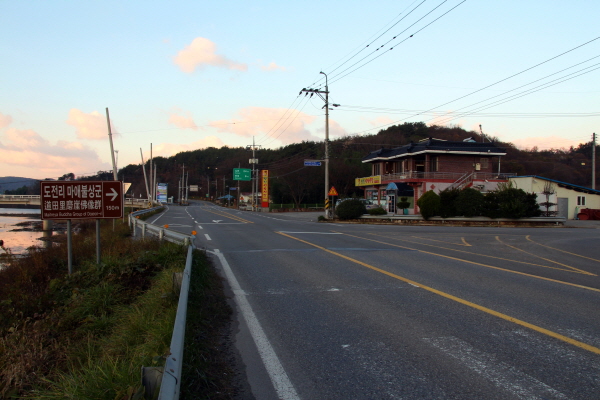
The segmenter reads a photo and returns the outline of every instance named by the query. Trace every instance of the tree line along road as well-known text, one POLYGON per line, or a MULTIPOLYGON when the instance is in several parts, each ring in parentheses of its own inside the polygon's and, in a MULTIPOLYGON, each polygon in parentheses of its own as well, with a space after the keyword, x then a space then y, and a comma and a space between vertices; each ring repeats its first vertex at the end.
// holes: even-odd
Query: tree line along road
POLYGON ((256 213, 225 209, 200 202, 184 207, 172 206, 155 222, 186 233, 197 230, 195 245, 205 247, 226 279, 235 302, 238 327, 235 340, 253 396, 258 399, 600 399, 600 252, 597 248, 600 230, 555 228, 472 228, 316 223, 318 213, 256 213))

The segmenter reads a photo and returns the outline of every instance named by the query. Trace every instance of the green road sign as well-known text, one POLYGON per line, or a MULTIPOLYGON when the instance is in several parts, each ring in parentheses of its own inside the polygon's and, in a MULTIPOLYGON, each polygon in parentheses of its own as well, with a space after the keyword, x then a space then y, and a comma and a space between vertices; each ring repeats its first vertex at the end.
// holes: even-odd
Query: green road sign
POLYGON ((235 168, 233 170, 233 180, 244 181, 250 181, 251 179, 251 169, 235 168))

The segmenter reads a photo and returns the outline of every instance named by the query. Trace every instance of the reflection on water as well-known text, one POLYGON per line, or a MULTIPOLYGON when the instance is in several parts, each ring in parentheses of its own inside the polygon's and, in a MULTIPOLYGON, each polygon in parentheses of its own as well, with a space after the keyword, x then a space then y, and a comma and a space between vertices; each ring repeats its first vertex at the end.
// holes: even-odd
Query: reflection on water
MULTIPOLYGON (((0 238, 4 243, 4 248, 9 249, 14 254, 21 254, 25 253, 27 248, 31 246, 41 246, 44 244, 36 238, 42 237, 41 226, 41 222, 40 217, 20 215, 25 213, 30 214, 35 214, 37 210, 19 209, 0 209, 0 214, 6 215, 0 215, 0 238), (6 214, 15 214, 10 216, 6 214)), ((0 254, 5 253, 5 250, 0 249, 0 254)))

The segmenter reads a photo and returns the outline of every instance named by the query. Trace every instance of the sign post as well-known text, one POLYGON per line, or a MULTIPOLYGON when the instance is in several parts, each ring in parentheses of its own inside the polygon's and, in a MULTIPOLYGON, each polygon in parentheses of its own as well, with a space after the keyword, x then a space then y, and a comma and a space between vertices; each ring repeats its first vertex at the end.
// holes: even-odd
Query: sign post
MULTIPOLYGON (((332 186, 328 193, 328 196, 334 197, 338 196, 338 192, 336 190, 334 186, 332 186)), ((335 198, 330 202, 334 205, 332 207, 331 205, 332 210, 332 214, 331 217, 334 218, 335 216, 335 198)), ((329 198, 327 199, 326 200, 326 209, 328 214, 329 214, 329 210, 328 210, 330 207, 327 207, 327 203, 329 202, 329 198)))
MULTIPOLYGON (((97 219, 96 231, 97 235, 97 252, 99 253, 100 236, 98 219, 118 219, 124 216, 123 197, 123 183, 119 181, 40 181, 40 190, 41 220, 67 220, 67 239, 69 251, 68 262, 69 274, 72 274, 72 255, 71 246, 72 240, 71 224, 73 219, 97 219)), ((101 256, 97 253, 97 261, 99 262, 101 256)))

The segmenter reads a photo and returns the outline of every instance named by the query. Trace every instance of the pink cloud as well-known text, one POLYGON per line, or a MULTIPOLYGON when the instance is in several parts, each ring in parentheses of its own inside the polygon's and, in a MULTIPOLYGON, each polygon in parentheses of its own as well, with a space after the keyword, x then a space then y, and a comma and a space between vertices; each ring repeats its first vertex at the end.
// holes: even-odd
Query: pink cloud
POLYGON ((183 110, 177 109, 174 112, 170 113, 168 122, 180 128, 185 129, 190 129, 197 130, 198 128, 193 119, 190 112, 183 112, 183 110), (183 113, 184 115, 179 115, 183 113))
POLYGON ((5 115, 1 113, 0 114, 0 129, 4 128, 11 124, 12 123, 12 119, 9 115, 5 115))
MULTIPOLYGON (((575 140, 562 137, 555 136, 551 136, 541 137, 529 137, 520 139, 512 140, 506 140, 514 144, 517 148, 524 149, 531 149, 536 147, 540 150, 567 148, 571 146, 576 147, 581 143, 586 142, 583 140, 575 140)), ((502 139, 503 141, 506 139, 502 139)))
POLYGON ((234 62, 222 55, 216 53, 216 44, 208 39, 200 37, 196 37, 191 44, 180 51, 174 58, 174 62, 183 72, 190 73, 194 72, 197 68, 201 69, 208 65, 232 70, 247 71, 248 68, 246 64, 234 62))
POLYGON ((392 124, 395 121, 389 117, 383 116, 370 120, 368 120, 369 123, 374 126, 377 127, 384 125, 392 124))
POLYGON ((95 151, 79 143, 59 141, 54 145, 32 130, 20 130, 10 127, 1 138, 0 147, 0 167, 5 170, 9 170, 22 175, 36 178, 57 177, 69 172, 73 172, 77 174, 95 172, 99 170, 110 169, 109 165, 101 161, 95 151))
MULTIPOLYGON (((70 109, 67 124, 74 126, 76 129, 76 134, 78 138, 82 139, 103 140, 108 138, 108 130, 105 116, 96 111, 87 114, 77 109, 70 109)), ((114 135, 116 131, 114 125, 111 120, 111 130, 114 135)))
MULTIPOLYGON (((330 118, 329 121, 329 134, 330 138, 333 137, 343 137, 348 135, 348 132, 343 128, 342 128, 340 124, 334 120, 330 118)), ((319 132, 323 133, 323 138, 324 140, 325 127, 323 126, 323 127, 318 129, 319 132)))
POLYGON ((264 71, 272 71, 277 70, 286 71, 286 68, 282 66, 280 66, 273 62, 272 62, 265 66, 261 66, 261 69, 264 71))
POLYGON ((237 118, 226 120, 213 121, 209 124, 220 132, 228 132, 243 137, 250 137, 254 136, 258 138, 262 141, 267 141, 277 140, 283 144, 296 143, 302 141, 312 141, 321 139, 313 135, 305 126, 315 121, 315 117, 294 110, 254 107, 248 107, 239 110, 237 118))

